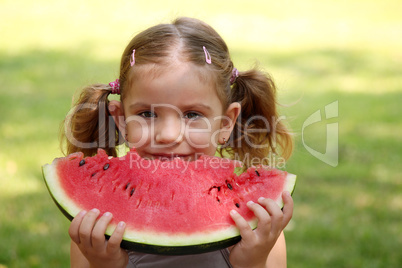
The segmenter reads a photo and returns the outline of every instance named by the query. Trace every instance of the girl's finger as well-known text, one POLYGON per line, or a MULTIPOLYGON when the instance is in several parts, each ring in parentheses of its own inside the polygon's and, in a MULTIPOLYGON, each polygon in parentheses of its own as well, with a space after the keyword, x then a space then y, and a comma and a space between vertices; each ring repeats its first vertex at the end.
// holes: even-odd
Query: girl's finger
POLYGON ((70 225, 69 230, 68 232, 71 239, 74 243, 79 244, 80 242, 79 232, 79 228, 85 215, 87 212, 84 210, 82 210, 82 211, 78 213, 74 219, 72 221, 70 225))
POLYGON ((236 210, 232 210, 230 213, 231 218, 232 218, 240 232, 242 239, 247 239, 251 238, 254 234, 253 235, 253 231, 248 223, 236 210))
POLYGON ((84 217, 80 226, 79 231, 80 244, 85 247, 92 247, 91 239, 92 233, 96 220, 99 215, 99 210, 95 209, 93 209, 87 213, 84 217))
POLYGON ((283 224, 283 218, 284 216, 282 211, 276 203, 276 202, 271 199, 265 198, 260 198, 258 201, 266 210, 269 214, 271 218, 271 228, 270 232, 276 235, 280 233, 284 227, 283 224))
POLYGON ((122 241, 125 230, 126 225, 125 222, 119 222, 116 228, 113 233, 108 240, 106 249, 107 253, 111 254, 116 253, 119 249, 120 251, 120 245, 122 241))
POLYGON ((91 240, 92 240, 92 245, 95 250, 100 251, 100 250, 104 249, 105 243, 105 233, 106 229, 112 218, 112 214, 109 212, 104 213, 96 223, 94 228, 93 228, 91 240))
POLYGON ((257 218, 258 220, 258 225, 256 230, 254 231, 261 237, 266 237, 269 235, 271 228, 271 218, 265 208, 258 204, 251 201, 250 200, 247 204, 248 208, 252 211, 257 218))
POLYGON ((293 214, 293 210, 294 204, 293 200, 289 192, 285 191, 284 193, 283 191, 282 197, 284 202, 283 213, 284 217, 283 218, 283 228, 287 226, 287 225, 291 219, 293 214))

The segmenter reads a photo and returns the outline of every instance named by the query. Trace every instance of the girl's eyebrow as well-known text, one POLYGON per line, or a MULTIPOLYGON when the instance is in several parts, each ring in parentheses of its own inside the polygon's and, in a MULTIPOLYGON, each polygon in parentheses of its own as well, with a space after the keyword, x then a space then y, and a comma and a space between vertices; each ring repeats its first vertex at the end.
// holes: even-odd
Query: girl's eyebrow
POLYGON ((134 103, 129 105, 129 109, 132 110, 145 108, 149 108, 152 106, 146 103, 140 102, 136 102, 134 103))
POLYGON ((181 106, 182 110, 186 110, 199 109, 211 111, 213 109, 210 106, 202 103, 194 103, 196 104, 185 105, 181 106))
MULTIPOLYGON (((212 109, 210 106, 202 103, 195 103, 193 104, 188 104, 182 105, 179 107, 175 107, 178 109, 183 111, 190 110, 199 109, 211 111, 212 109)), ((132 110, 142 109, 144 108, 149 109, 157 107, 162 107, 165 105, 163 104, 150 104, 142 102, 136 102, 134 103, 129 105, 129 109, 132 110)), ((169 104, 165 104, 168 105, 165 107, 171 107, 173 106, 169 104)))

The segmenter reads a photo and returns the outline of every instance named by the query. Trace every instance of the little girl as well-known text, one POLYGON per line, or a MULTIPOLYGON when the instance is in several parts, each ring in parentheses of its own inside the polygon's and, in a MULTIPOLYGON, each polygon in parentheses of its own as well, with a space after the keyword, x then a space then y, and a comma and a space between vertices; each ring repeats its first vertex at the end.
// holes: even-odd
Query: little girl
MULTIPOLYGON (((116 146, 125 142, 144 158, 168 161, 177 156, 191 162, 203 154, 224 156, 243 161, 246 167, 255 164, 266 164, 268 154, 281 154, 285 159, 290 155, 292 148, 290 134, 278 118, 275 95, 275 86, 271 78, 255 69, 240 73, 233 65, 225 41, 208 25, 195 19, 181 18, 170 24, 157 25, 140 33, 132 39, 122 55, 119 79, 106 85, 96 84, 84 89, 66 125, 64 140, 67 144, 67 154, 82 150, 86 156, 94 155, 99 147, 104 148, 110 156, 116 156, 116 146), (120 94, 120 101, 108 100, 109 94, 120 94)), ((71 267, 241 267, 286 267, 286 248, 283 230, 293 215, 293 202, 289 193, 283 192, 284 207, 282 211, 272 200, 261 197, 257 203, 249 202, 248 206, 258 219, 258 227, 253 231, 242 216, 232 210, 231 216, 239 230, 242 238, 240 242, 228 249, 203 254, 182 256, 164 256, 125 251, 120 247, 126 224, 121 221, 108 241, 103 234, 113 216, 109 212, 99 216, 99 210, 83 211, 74 218, 69 229, 71 240, 71 267)))

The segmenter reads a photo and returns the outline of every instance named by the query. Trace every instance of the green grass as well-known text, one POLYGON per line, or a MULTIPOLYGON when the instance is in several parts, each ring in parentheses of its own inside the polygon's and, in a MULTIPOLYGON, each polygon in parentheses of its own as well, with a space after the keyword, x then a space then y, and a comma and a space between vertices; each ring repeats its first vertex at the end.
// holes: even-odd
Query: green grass
POLYGON ((93 2, 43 2, 0 1, 1 24, 0 33, 9 37, 0 42, 0 231, 0 267, 69 267, 69 251, 68 222, 53 203, 42 180, 41 166, 60 155, 58 144, 58 131, 60 123, 70 108, 71 99, 76 90, 89 83, 112 81, 117 75, 120 54, 129 38, 141 28, 183 14, 199 17, 208 21, 222 33, 231 49, 235 64, 241 70, 249 68, 257 58, 262 67, 273 75, 279 88, 279 100, 284 105, 281 109, 295 133, 295 151, 286 168, 299 176, 294 198, 295 204, 294 216, 286 231, 289 267, 401 267, 402 257, 399 249, 402 242, 401 217, 402 205, 402 173, 400 168, 402 147, 402 124, 400 104, 402 100, 402 55, 400 51, 402 22, 398 15, 402 5, 397 1, 336 1, 337 5, 326 2, 310 0, 299 3, 256 1, 244 8, 224 1, 214 6, 212 1, 206 1, 201 8, 194 9, 190 4, 173 5, 165 11, 150 4, 130 4, 98 6, 93 2), (311 114, 338 100, 339 116, 304 128, 304 142, 317 151, 325 152, 326 123, 339 123, 339 164, 335 167, 329 166, 310 154, 302 143, 302 124, 311 114))

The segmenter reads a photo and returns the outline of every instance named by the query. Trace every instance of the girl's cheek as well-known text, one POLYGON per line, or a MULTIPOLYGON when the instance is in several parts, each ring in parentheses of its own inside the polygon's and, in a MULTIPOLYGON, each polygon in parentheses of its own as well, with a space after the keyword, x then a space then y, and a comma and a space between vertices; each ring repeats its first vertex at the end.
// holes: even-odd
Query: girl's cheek
POLYGON ((127 124, 127 137, 129 144, 130 148, 131 147, 139 148, 143 146, 148 142, 150 133, 150 129, 148 125, 148 124, 141 122, 136 121, 132 121, 127 124))
POLYGON ((188 131, 186 134, 186 140, 189 145, 195 149, 204 150, 212 147, 216 147, 217 145, 216 136, 211 134, 213 134, 214 133, 198 130, 198 131, 193 129, 192 131, 188 131))
POLYGON ((211 146, 216 147, 219 133, 219 123, 203 118, 203 120, 198 120, 195 122, 189 122, 186 126, 186 134, 185 132, 187 142, 193 147, 196 148, 203 149, 211 147, 211 146))

